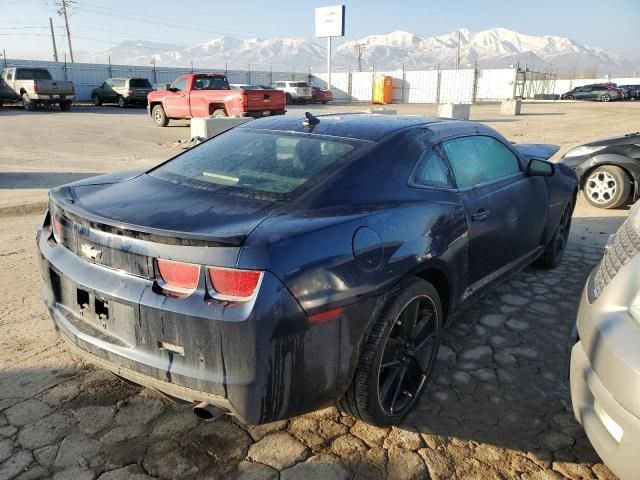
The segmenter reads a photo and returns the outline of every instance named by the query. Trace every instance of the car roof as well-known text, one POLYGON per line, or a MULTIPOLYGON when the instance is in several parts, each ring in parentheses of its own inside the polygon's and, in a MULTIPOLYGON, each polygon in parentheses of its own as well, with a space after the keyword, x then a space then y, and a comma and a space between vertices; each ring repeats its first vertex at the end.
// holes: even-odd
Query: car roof
POLYGON ((246 123, 238 128, 285 131, 304 133, 312 132, 316 134, 373 141, 377 141, 390 133, 410 127, 438 123, 449 122, 464 123, 458 121, 422 116, 402 116, 382 114, 354 113, 336 113, 315 116, 321 121, 313 127, 308 127, 304 125, 305 115, 287 115, 270 117, 246 123))

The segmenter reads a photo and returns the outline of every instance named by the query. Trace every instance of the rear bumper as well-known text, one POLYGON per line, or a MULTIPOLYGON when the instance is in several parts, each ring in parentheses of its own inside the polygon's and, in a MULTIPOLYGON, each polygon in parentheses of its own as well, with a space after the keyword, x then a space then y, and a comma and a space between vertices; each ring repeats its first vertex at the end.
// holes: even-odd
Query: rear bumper
POLYGON ((582 425, 595 450, 611 470, 622 480, 629 480, 637 478, 637 474, 640 469, 640 460, 638 456, 638 445, 640 445, 640 419, 632 414, 616 401, 599 379, 589 361, 582 342, 578 342, 572 349, 571 362, 571 396, 575 416, 582 425))
POLYGON ((351 379, 357 357, 361 333, 377 301, 373 299, 350 305, 340 319, 312 326, 298 303, 276 277, 266 271, 256 298, 240 306, 229 305, 199 297, 197 293, 182 299, 167 297, 157 292, 153 280, 124 273, 92 263, 52 240, 46 230, 39 230, 38 239, 43 298, 56 329, 69 344, 91 362, 134 382, 190 402, 207 402, 227 409, 247 423, 258 424, 287 418, 333 404, 345 391, 351 379))
POLYGON ((55 102, 66 101, 70 101, 74 100, 74 94, 34 94, 31 98, 31 100, 36 101, 48 101, 55 102))
POLYGON ((640 337, 640 325, 629 315, 628 304, 640 284, 637 277, 637 272, 640 265, 640 256, 636 256, 621 268, 597 299, 590 302, 589 293, 593 287, 592 280, 595 270, 588 280, 582 296, 577 323, 579 340, 573 347, 571 353, 570 376, 571 395, 575 417, 583 426, 592 445, 610 469, 623 480, 636 478, 640 467, 638 448, 640 444, 640 358, 637 347, 640 337))
POLYGON ((287 111, 284 109, 278 109, 276 110, 271 110, 249 111, 245 111, 240 113, 240 117, 248 117, 257 119, 266 117, 267 116, 284 115, 287 111))

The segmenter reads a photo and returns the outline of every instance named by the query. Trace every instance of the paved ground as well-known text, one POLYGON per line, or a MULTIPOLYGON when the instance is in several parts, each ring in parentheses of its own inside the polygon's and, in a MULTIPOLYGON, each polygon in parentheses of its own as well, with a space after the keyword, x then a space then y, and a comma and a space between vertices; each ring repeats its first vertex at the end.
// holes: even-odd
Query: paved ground
MULTIPOLYGON (((599 258, 602 244, 624 219, 627 210, 602 212, 578 203, 569 249, 561 266, 551 273, 528 269, 461 314, 446 336, 428 393, 402 427, 386 430, 359 423, 330 409, 274 424, 251 428, 227 420, 200 424, 186 407, 177 407, 151 391, 130 386, 83 363, 67 352, 53 331, 40 300, 34 237, 44 190, 68 174, 99 172, 150 165, 178 150, 169 143, 189 135, 185 128, 156 129, 141 112, 106 109, 62 114, 55 112, 27 116, 14 109, 0 110, 0 269, 0 442, 0 478, 144 479, 149 478, 242 478, 247 479, 384 478, 571 479, 614 478, 601 463, 571 413, 566 383, 562 377, 565 338, 575 317, 578 298, 587 273, 599 258), (28 126, 39 132, 27 143, 17 133, 28 126)), ((498 106, 486 106, 475 109, 499 130, 521 142, 558 142, 565 148, 580 141, 632 130, 628 126, 637 104, 574 104, 561 107, 547 104, 525 105, 536 115, 499 123, 498 106)), ((431 107, 408 107, 409 111, 431 112, 431 107)))

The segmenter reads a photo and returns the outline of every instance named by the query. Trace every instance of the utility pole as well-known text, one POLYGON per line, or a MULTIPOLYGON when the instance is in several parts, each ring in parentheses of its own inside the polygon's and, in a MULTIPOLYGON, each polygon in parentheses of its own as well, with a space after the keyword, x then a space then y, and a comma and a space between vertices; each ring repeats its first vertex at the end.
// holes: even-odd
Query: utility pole
POLYGON ((49 17, 51 34, 52 40, 54 61, 58 63, 58 54, 57 50, 56 43, 53 26, 52 19, 53 18, 49 17))
POLYGON ((459 30, 458 29, 457 36, 457 41, 456 60, 456 69, 457 71, 460 67, 460 52, 461 34, 459 30))
POLYGON ((71 63, 74 63, 74 60, 72 48, 71 37, 68 20, 67 7, 71 2, 73 0, 59 0, 60 9, 58 10, 58 14, 64 16, 66 32, 67 34, 68 44, 71 63))
POLYGON ((332 38, 331 36, 327 36, 327 89, 331 91, 331 56, 332 38))
POLYGON ((2 54, 4 63, 4 67, 7 67, 7 63, 6 50, 3 49, 3 53, 2 54))
POLYGON ((366 48, 367 44, 356 44, 354 48, 357 50, 358 66, 358 71, 362 73, 362 61, 363 53, 366 48))

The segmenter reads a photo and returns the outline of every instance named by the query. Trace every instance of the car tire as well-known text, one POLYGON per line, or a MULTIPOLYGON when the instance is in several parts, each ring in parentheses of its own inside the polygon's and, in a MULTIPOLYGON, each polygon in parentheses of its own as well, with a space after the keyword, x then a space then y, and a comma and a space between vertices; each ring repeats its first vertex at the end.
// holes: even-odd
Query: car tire
POLYGON ((631 192, 631 182, 625 171, 620 167, 613 165, 603 165, 589 172, 584 183, 583 192, 588 202, 592 205, 599 208, 608 209, 617 208, 626 203, 631 192))
POLYGON ((64 101, 59 104, 60 110, 66 112, 71 110, 72 101, 64 101))
POLYGON ((609 94, 605 94, 600 97, 600 101, 605 102, 609 102, 611 100, 611 96, 609 94))
POLYGON ((92 99, 94 106, 101 106, 102 104, 102 102, 99 96, 98 95, 94 95, 92 98, 92 99))
POLYGON ((126 108, 128 105, 126 99, 122 96, 121 95, 117 97, 117 103, 119 108, 126 108))
POLYGON ((569 202, 565 207, 553 236, 542 255, 535 261, 534 266, 543 269, 551 269, 555 268, 561 263, 568 240, 570 230, 573 211, 573 202, 569 202))
POLYGON ((432 284, 422 279, 414 277, 400 285, 389 299, 367 337, 361 352, 353 380, 342 399, 338 403, 339 408, 357 419, 380 426, 398 425, 413 408, 424 391, 436 361, 442 328, 442 309, 439 294, 432 284))
POLYGON ((22 94, 22 103, 25 110, 30 111, 34 111, 36 107, 36 103, 31 100, 26 92, 22 94))
POLYGON ((324 105, 325 105, 329 102, 327 101, 322 101, 321 103, 324 105))
POLYGON ((289 105, 293 103, 293 99, 291 95, 288 92, 285 96, 285 102, 288 106, 289 105))
POLYGON ((228 116, 226 110, 224 109, 215 109, 212 115, 213 118, 225 118, 228 116))
POLYGON ((169 124, 169 119, 166 114, 162 106, 163 105, 155 105, 152 110, 152 117, 156 125, 160 127, 165 127, 169 124))
POLYGON ((569 95, 564 98, 567 100, 574 100, 574 96, 573 95, 569 95))

